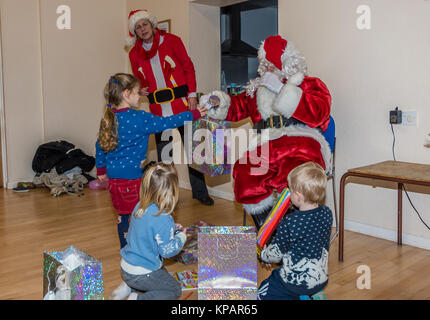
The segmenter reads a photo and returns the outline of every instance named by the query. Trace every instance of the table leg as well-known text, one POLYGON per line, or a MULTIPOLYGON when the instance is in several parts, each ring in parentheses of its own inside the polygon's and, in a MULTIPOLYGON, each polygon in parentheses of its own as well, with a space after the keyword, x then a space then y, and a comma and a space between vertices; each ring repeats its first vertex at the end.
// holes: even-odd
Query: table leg
POLYGON ((344 193, 346 178, 350 175, 347 171, 342 177, 340 183, 340 193, 339 214, 339 238, 338 257, 338 261, 343 262, 344 240, 344 193))
POLYGON ((398 225, 397 232, 398 230, 397 239, 397 243, 398 245, 402 245, 402 191, 403 185, 402 183, 398 183, 398 219, 397 223, 398 225))

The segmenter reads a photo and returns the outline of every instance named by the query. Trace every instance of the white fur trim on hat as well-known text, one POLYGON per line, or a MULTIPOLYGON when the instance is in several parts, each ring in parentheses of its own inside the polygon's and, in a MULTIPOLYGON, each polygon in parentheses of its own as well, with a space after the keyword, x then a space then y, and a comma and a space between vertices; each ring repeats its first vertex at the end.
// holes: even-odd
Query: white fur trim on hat
POLYGON ((135 44, 136 40, 135 30, 135 26, 138 21, 142 19, 148 19, 151 24, 153 28, 156 28, 158 24, 158 21, 156 17, 148 11, 146 10, 141 10, 136 12, 129 17, 129 32, 130 32, 129 36, 126 40, 127 45, 131 46, 135 44))
MULTIPOLYGON (((301 72, 306 75, 307 73, 307 69, 306 62, 304 57, 295 46, 292 41, 288 41, 285 49, 281 56, 281 60, 283 68, 283 70, 279 70, 286 78, 299 72, 301 72)), ((265 42, 263 40, 258 50, 258 55, 259 65, 257 71, 261 77, 267 70, 268 66, 273 66, 275 65, 266 59, 266 52, 264 48, 265 42)), ((278 72, 277 67, 276 69, 275 73, 278 72)))

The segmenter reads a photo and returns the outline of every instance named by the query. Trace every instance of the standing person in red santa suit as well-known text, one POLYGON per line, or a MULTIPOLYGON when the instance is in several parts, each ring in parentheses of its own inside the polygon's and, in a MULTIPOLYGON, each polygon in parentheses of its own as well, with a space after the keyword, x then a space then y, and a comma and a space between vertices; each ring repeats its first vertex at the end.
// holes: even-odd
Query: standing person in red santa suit
MULTIPOLYGON (((196 80, 194 66, 180 38, 157 28, 157 18, 146 10, 130 11, 129 18, 129 33, 128 45, 133 47, 130 52, 129 56, 133 73, 141 82, 141 94, 147 96, 150 103, 150 109, 152 114, 165 117, 189 110, 193 110, 197 107, 196 80)), ((193 198, 198 200, 205 205, 213 205, 214 201, 209 195, 203 174, 188 166, 189 175, 193 198)), ((172 134, 170 130, 166 132, 155 134, 158 157, 158 161, 169 161, 172 157, 172 145, 168 146, 172 140, 172 134), (168 156, 163 152, 163 148, 169 152, 168 156)), ((185 148, 188 141, 184 141, 184 126, 178 128, 185 148)))
POLYGON ((233 171, 235 196, 237 201, 243 204, 245 211, 252 215, 257 228, 261 227, 274 204, 274 191, 280 192, 288 186, 287 177, 291 169, 311 160, 329 171, 331 154, 329 146, 321 133, 327 129, 331 105, 331 95, 325 84, 318 78, 308 76, 305 60, 292 43, 278 35, 268 37, 261 45, 258 52, 259 63, 258 72, 260 77, 250 81, 245 92, 237 96, 231 96, 221 91, 215 91, 201 97, 200 104, 212 107, 208 113, 209 117, 222 120, 237 121, 250 117, 256 129, 267 129, 269 134, 258 143, 251 146, 235 164, 233 171), (256 173, 261 166, 268 169, 256 173), (260 159, 259 163, 255 164, 255 159, 260 159), (267 150, 269 154, 262 154, 267 150))

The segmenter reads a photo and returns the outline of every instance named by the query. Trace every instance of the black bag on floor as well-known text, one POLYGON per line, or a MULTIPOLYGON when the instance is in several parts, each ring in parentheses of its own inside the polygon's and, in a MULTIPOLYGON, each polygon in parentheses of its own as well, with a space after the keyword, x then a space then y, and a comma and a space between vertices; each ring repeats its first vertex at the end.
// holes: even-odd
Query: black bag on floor
POLYGON ((83 172, 88 172, 92 170, 95 164, 95 158, 91 156, 86 155, 81 149, 75 149, 67 152, 66 157, 56 164, 55 167, 58 174, 61 174, 67 171, 72 169, 77 166, 81 168, 83 172))
POLYGON ((55 141, 46 143, 39 146, 36 152, 32 162, 32 169, 37 173, 50 172, 53 167, 58 163, 66 158, 68 151, 74 149, 76 146, 66 141, 60 140, 62 141, 55 141))

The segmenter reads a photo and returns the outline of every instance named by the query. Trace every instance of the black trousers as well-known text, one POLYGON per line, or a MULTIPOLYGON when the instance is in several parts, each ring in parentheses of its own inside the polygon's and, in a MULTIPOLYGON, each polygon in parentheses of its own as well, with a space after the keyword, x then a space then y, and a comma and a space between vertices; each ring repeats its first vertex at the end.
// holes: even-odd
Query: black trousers
MULTIPOLYGON (((190 182, 192 190, 192 197, 201 199, 208 196, 208 192, 206 184, 204 177, 204 174, 192 168, 188 164, 188 169, 190 182)), ((157 149, 158 159, 159 162, 162 162, 161 155, 162 157, 162 151, 164 147, 168 146, 169 143, 172 143, 173 138, 172 134, 169 138, 169 141, 161 141, 162 132, 155 134, 155 140, 157 149)), ((184 126, 182 126, 177 128, 181 136, 182 141, 185 148, 184 135, 184 126)), ((171 161, 173 159, 172 148, 169 153, 170 159, 163 159, 171 161)))

